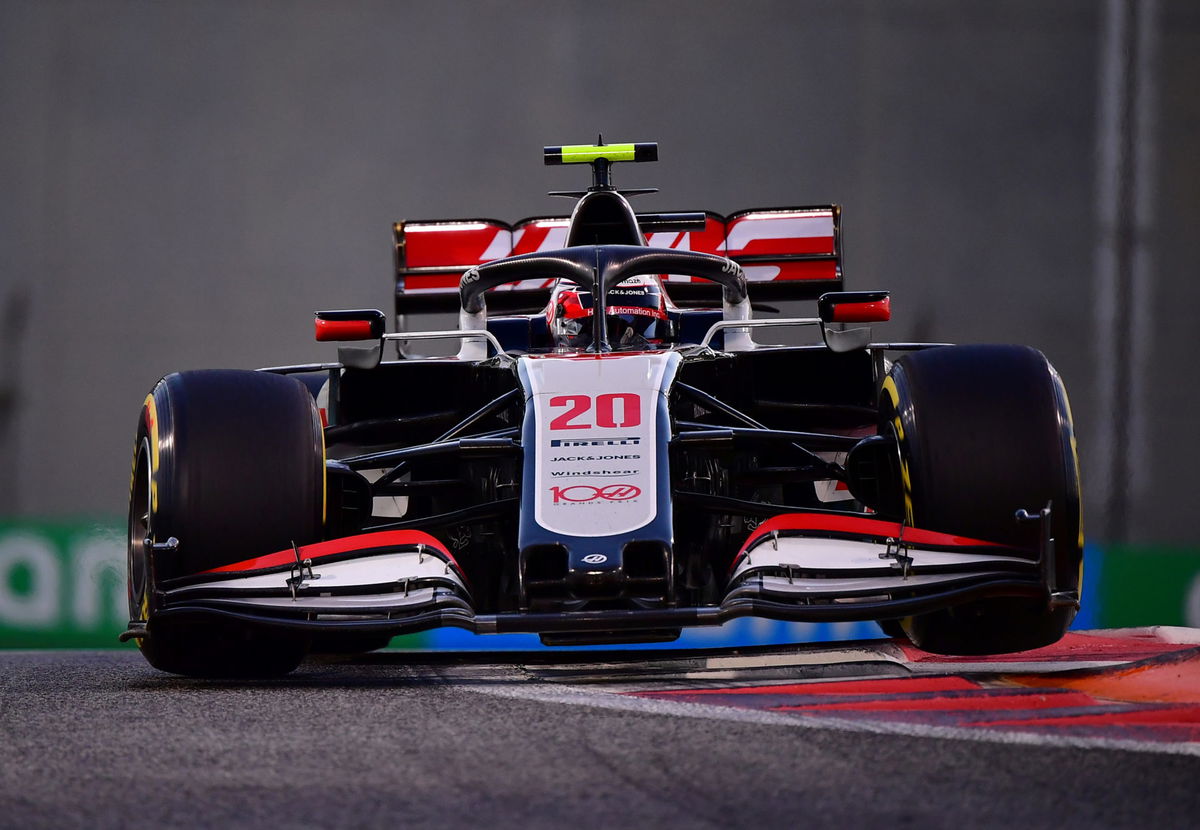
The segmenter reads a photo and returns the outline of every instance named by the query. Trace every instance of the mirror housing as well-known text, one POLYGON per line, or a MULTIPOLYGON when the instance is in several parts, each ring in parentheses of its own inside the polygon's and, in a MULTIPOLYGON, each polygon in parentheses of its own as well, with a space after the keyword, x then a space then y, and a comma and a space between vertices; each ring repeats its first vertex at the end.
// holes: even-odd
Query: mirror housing
POLYGON ((842 330, 831 328, 833 323, 859 323, 882 322, 890 320, 890 294, 886 291, 857 291, 853 292, 829 292, 821 295, 818 300, 818 313, 821 324, 823 338, 828 348, 839 353, 865 348, 871 341, 871 327, 861 327, 842 330))
POLYGON ((317 311, 315 317, 315 339, 319 342, 377 340, 382 338, 385 330, 386 318, 382 311, 375 309, 360 309, 356 310, 343 310, 317 311))
POLYGON ((373 369, 381 363, 386 320, 384 313, 376 309, 317 311, 315 317, 315 339, 320 342, 339 341, 374 341, 371 345, 361 348, 344 346, 338 348, 338 360, 346 367, 360 369, 373 369))
POLYGON ((831 292, 821 295, 818 301, 818 313, 822 323, 856 323, 885 322, 890 320, 890 293, 886 291, 855 291, 853 292, 831 292))

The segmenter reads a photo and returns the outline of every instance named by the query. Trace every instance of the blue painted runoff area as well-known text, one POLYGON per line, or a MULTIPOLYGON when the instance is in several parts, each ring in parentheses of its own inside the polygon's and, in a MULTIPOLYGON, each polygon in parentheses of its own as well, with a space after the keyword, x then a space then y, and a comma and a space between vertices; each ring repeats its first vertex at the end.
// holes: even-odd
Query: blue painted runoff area
MULTIPOLYGON (((685 629, 677 640, 667 643, 620 645, 620 650, 639 649, 700 649, 884 638, 878 625, 873 622, 815 623, 795 623, 748 617, 734 620, 721 626, 708 626, 685 629)), ((537 634, 509 634, 479 635, 459 629, 436 629, 421 636, 422 648, 455 651, 507 650, 585 650, 592 649, 613 650, 614 645, 543 647, 537 634)))

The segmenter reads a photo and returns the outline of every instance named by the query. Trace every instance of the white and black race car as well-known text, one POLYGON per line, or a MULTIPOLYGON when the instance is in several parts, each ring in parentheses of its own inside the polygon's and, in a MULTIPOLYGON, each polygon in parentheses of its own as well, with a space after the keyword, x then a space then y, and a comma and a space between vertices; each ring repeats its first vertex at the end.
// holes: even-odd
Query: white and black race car
POLYGON ((373 309, 317 313, 316 339, 342 342, 337 362, 265 369, 181 372, 163 378, 144 401, 135 442, 129 518, 130 637, 155 668, 193 676, 266 675, 291 671, 309 651, 363 651, 384 646, 393 635, 451 625, 479 633, 536 632, 546 644, 668 642, 689 626, 715 625, 746 615, 793 621, 874 620, 926 650, 955 654, 1006 652, 1046 645, 1061 638, 1078 609, 1083 545, 1077 456, 1067 395, 1044 355, 1024 346, 873 343, 868 326, 891 315, 886 291, 842 292, 840 208, 827 206, 716 213, 637 214, 610 181, 613 162, 655 160, 655 143, 546 147, 546 163, 590 163, 594 180, 568 217, 397 223, 396 227, 396 333, 386 333, 386 315, 373 309), (816 299, 815 317, 753 319, 756 304, 816 299), (763 327, 811 327, 810 345, 762 345, 763 327), (425 312, 458 311, 456 331, 417 331, 408 326, 425 312), (452 343, 453 356, 417 357, 430 339, 452 343), (385 341, 395 341, 396 358, 384 360, 385 341))

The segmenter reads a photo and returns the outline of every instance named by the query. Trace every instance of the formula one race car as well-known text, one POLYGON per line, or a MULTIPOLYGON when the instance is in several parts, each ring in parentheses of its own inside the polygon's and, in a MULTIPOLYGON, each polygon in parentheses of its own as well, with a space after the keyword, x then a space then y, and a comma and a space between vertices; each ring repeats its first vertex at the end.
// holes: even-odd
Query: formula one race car
POLYGON ((397 332, 385 333, 386 315, 377 309, 317 312, 316 340, 342 342, 337 362, 246 371, 191 371, 166 376, 144 401, 134 451, 129 522, 130 637, 155 668, 193 676, 271 675, 291 671, 309 651, 366 652, 403 633, 450 625, 481 633, 534 632, 550 645, 666 642, 688 626, 716 625, 744 615, 796 621, 872 620, 928 651, 952 654, 1011 652, 1046 645, 1061 638, 1078 609, 1083 547, 1077 453, 1063 382, 1040 352, 1023 346, 875 343, 866 324, 890 318, 887 291, 842 292, 840 208, 827 206, 716 213, 636 213, 610 179, 613 162, 656 160, 657 144, 601 144, 545 148, 546 164, 589 163, 594 181, 586 191, 562 194, 578 200, 570 218, 406 222, 395 225, 397 332), (752 319, 752 306, 816 299, 816 317, 752 319), (762 345, 763 327, 811 327, 810 345, 762 345), (457 331, 411 331, 411 319, 456 310, 457 331), (417 357, 410 351, 429 340, 452 344, 453 356, 417 357), (386 341, 395 341, 395 359, 383 360, 386 341))

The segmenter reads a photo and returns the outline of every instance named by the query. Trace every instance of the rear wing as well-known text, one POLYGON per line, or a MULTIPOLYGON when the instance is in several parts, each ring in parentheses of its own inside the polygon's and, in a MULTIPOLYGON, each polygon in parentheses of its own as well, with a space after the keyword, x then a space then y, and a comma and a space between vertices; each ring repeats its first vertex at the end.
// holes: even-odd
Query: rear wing
MULTIPOLYGON (((752 302, 816 299, 822 293, 842 290, 840 206, 825 206, 745 210, 726 217, 713 213, 690 214, 686 229, 671 229, 678 214, 639 214, 639 224, 650 247, 688 250, 726 256, 739 263, 745 272, 752 302)), ((397 314, 458 311, 458 282, 468 268, 508 256, 555 250, 566 246, 569 217, 536 217, 512 225, 493 219, 399 222, 394 227, 397 314)), ((500 313, 533 313, 545 307, 553 280, 522 280, 497 287, 488 293, 488 309, 500 313)), ((697 278, 667 274, 662 277, 671 300, 679 306, 720 306, 720 286, 697 278)))

